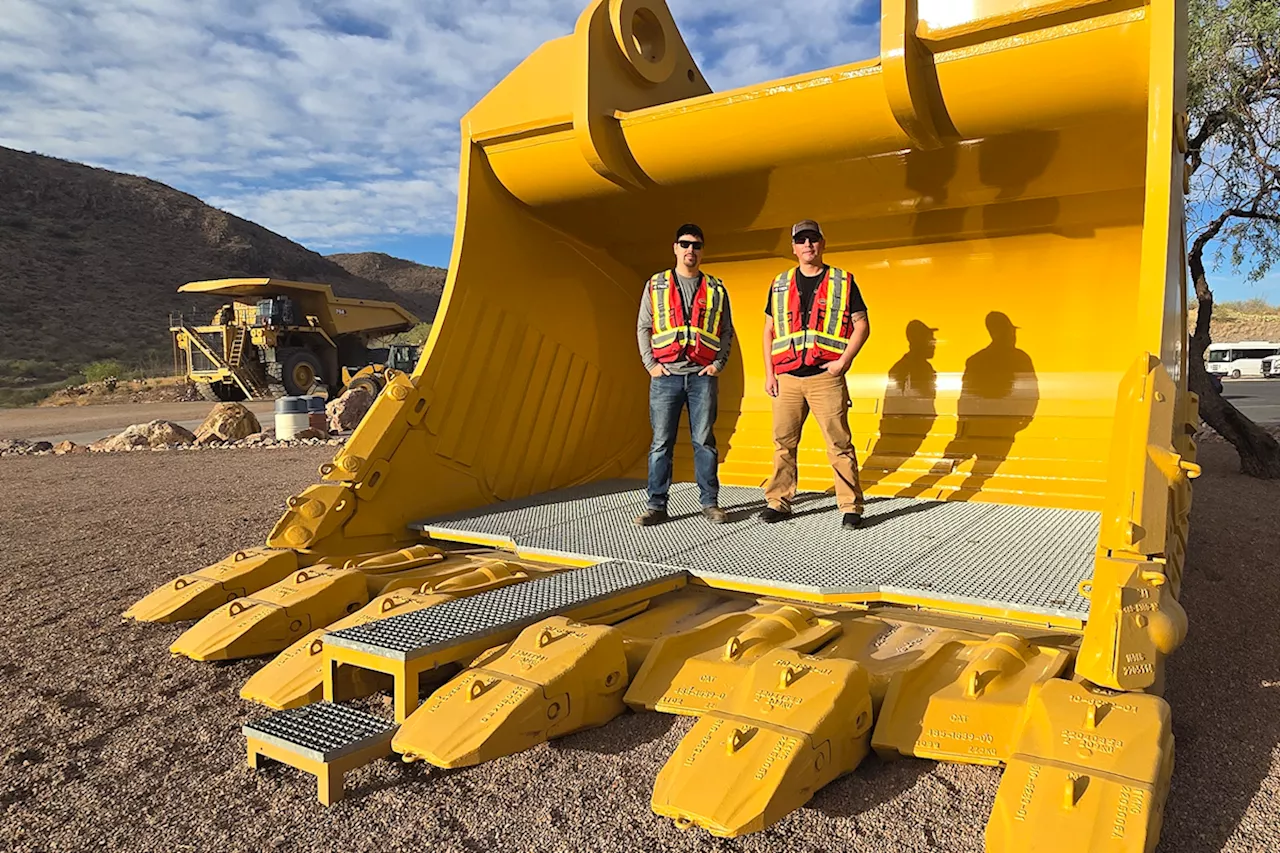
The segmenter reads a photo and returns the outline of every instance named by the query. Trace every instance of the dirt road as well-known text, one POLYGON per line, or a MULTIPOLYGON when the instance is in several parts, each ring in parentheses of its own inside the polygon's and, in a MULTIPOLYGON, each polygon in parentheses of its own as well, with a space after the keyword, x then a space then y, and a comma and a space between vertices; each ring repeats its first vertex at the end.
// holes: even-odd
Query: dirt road
MULTIPOLYGON (((189 429, 199 426, 214 404, 207 402, 184 403, 168 403, 114 404, 89 406, 41 407, 10 409, 0 409, 0 439, 20 439, 56 442, 68 439, 82 445, 116 433, 130 425, 158 419, 173 421, 189 429)), ((261 420, 271 417, 274 410, 273 401, 256 401, 246 404, 261 420)))
MULTIPOLYGON (((260 663, 199 664, 166 652, 183 626, 126 624, 118 615, 134 600, 177 573, 209 563, 239 546, 261 542, 287 495, 313 480, 329 449, 219 451, 216 466, 207 454, 126 454, 0 459, 0 602, 0 721, 0 835, 8 848, 22 851, 333 850, 379 851, 842 851, 978 853, 999 770, 912 760, 869 760, 769 831, 731 842, 680 830, 648 809, 653 780, 691 721, 662 714, 629 714, 607 726, 465 771, 442 771, 383 760, 350 775, 351 797, 327 810, 316 803, 312 778, 278 766, 256 773, 246 769, 240 725, 264 712, 237 699, 238 688, 260 663)), ((1182 598, 1191 618, 1190 636, 1169 667, 1167 697, 1173 706, 1177 759, 1161 853, 1238 853, 1280 850, 1280 633, 1274 629, 1280 606, 1280 527, 1274 520, 1280 485, 1241 478, 1231 449, 1209 444, 1201 450, 1207 473, 1197 482, 1189 572, 1182 598)))

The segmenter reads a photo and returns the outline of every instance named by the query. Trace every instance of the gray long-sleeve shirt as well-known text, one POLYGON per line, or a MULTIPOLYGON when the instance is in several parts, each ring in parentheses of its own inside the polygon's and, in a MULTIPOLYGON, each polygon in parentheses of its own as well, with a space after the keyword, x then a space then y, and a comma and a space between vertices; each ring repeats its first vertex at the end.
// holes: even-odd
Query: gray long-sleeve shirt
MULTIPOLYGON (((642 293, 637 326, 637 340, 640 354, 646 371, 659 364, 653 355, 651 342, 653 317, 649 285, 647 281, 642 293)), ((726 293, 720 341, 721 347, 719 355, 713 363, 718 372, 723 371, 729 357, 734 333, 729 299, 726 293)), ((700 279, 696 277, 688 278, 676 272, 676 276, 685 306, 691 305, 695 299, 700 279)), ((664 365, 669 372, 676 375, 699 373, 704 367, 684 358, 664 365)))

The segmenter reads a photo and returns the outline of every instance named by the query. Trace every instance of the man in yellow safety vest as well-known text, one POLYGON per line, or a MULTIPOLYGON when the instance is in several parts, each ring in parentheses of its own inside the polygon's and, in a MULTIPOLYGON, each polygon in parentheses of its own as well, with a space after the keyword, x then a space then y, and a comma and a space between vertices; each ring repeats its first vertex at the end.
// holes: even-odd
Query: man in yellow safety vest
POLYGON ((763 337, 766 393, 773 398, 774 467, 765 489, 766 506, 760 517, 769 524, 787 518, 798 487, 797 451, 805 418, 811 411, 825 439, 828 459, 834 469, 836 498, 845 529, 861 526, 864 500, 848 420, 849 395, 844 376, 870 334, 867 307, 851 274, 823 262, 825 241, 818 222, 803 219, 792 227, 793 252, 800 264, 776 277, 770 287, 763 337))
POLYGON ((700 270, 704 238, 700 226, 688 223, 677 229, 674 245, 675 267, 651 276, 643 290, 637 326, 637 339, 642 362, 650 374, 650 415, 653 437, 648 459, 647 506, 634 522, 642 527, 666 521, 676 434, 682 410, 687 406, 694 454, 694 467, 703 515, 713 523, 723 523, 728 517, 718 505, 719 488, 717 447, 713 430, 717 412, 718 376, 728 360, 733 333, 728 294, 722 282, 700 270))

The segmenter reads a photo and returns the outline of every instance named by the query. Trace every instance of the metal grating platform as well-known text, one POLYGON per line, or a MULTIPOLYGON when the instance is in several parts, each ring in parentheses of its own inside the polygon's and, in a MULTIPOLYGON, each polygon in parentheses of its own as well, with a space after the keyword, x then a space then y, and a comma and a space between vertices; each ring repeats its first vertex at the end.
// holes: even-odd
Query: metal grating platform
POLYGON ((631 522, 646 504, 643 483, 618 479, 576 489, 561 490, 423 522, 413 526, 440 538, 490 539, 523 552, 605 560, 641 561, 690 570, 696 577, 768 586, 805 595, 864 593, 899 594, 945 602, 1077 619, 1087 616, 1088 600, 1078 594, 1078 584, 1091 576, 1100 520, 1097 512, 973 503, 891 498, 868 498, 862 529, 843 531, 833 495, 818 493, 800 494, 790 520, 767 526, 755 515, 764 504, 759 488, 722 487, 720 502, 731 521, 714 526, 701 517, 696 484, 674 484, 669 499, 670 522, 642 529, 631 522))
POLYGON ((296 708, 282 711, 244 725, 241 730, 246 737, 253 738, 275 745, 306 758, 327 764, 352 753, 385 742, 388 746, 397 727, 395 723, 341 704, 320 702, 296 708))
POLYGON ((455 600, 447 601, 432 607, 328 633, 325 638, 326 645, 358 650, 402 661, 413 660, 444 646, 481 638, 506 630, 520 630, 548 617, 629 591, 662 584, 684 571, 677 567, 621 562, 605 562, 591 567, 569 571, 455 600))

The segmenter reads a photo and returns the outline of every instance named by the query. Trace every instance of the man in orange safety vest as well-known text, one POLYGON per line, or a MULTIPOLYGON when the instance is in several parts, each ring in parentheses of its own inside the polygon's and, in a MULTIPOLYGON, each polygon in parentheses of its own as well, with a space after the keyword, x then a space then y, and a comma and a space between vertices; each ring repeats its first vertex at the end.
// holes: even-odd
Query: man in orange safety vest
POLYGON ((856 528, 861 525, 864 499, 848 422, 849 394, 844 377, 870 333, 867 307, 851 273, 822 262, 825 240, 818 222, 803 219, 792 227, 793 252, 800 264, 776 277, 770 288, 763 334, 766 392, 773 400, 774 465, 772 475, 765 485, 766 506, 760 517, 769 524, 787 518, 798 487, 797 452, 806 415, 812 413, 824 437, 828 459, 834 469, 836 498, 843 528, 856 528))
POLYGON ((634 522, 644 527, 666 521, 676 434, 682 410, 688 408, 695 472, 703 515, 713 523, 724 523, 728 517, 718 505, 719 489, 717 447, 713 430, 717 412, 718 378, 728 360, 733 333, 728 294, 721 280, 700 271, 704 239, 702 229, 695 224, 686 224, 677 229, 673 246, 676 266, 651 277, 643 289, 637 326, 637 340, 642 361, 650 376, 650 417, 653 437, 648 459, 647 506, 634 522))

